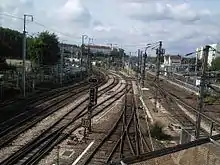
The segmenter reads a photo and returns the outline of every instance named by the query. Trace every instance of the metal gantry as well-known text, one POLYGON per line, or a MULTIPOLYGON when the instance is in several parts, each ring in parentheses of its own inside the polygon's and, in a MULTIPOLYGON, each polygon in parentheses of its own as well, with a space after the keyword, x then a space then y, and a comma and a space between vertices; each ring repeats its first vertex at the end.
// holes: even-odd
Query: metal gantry
POLYGON ((204 104, 204 97, 206 82, 205 82, 207 78, 206 71, 207 71, 207 67, 208 63, 207 64, 208 58, 209 46, 205 46, 204 51, 202 52, 204 52, 202 60, 202 73, 200 82, 200 86, 198 100, 198 105, 197 110, 198 110, 197 114, 196 123, 196 130, 195 134, 197 140, 198 139, 200 135, 201 119, 201 113, 203 112, 204 104))

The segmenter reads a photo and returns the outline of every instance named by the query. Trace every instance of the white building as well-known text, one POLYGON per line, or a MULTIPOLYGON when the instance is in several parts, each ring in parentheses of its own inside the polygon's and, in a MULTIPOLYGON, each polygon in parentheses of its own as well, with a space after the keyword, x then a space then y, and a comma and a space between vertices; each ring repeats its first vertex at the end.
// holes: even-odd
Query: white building
POLYGON ((182 59, 180 55, 165 55, 164 58, 164 66, 170 66, 179 65, 177 66, 181 65, 181 59, 182 59))
POLYGON ((96 45, 90 45, 90 49, 91 53, 99 53, 97 52, 102 53, 106 55, 110 55, 110 54, 112 50, 112 48, 108 46, 96 45))
MULTIPOLYGON (((14 66, 19 68, 23 68, 23 60, 19 59, 6 59, 6 63, 9 65, 14 66)), ((27 72, 31 71, 31 61, 29 60, 25 60, 25 63, 26 71, 29 71, 27 72)))
POLYGON ((164 57, 164 61, 163 65, 165 73, 164 73, 166 77, 167 75, 167 73, 170 72, 176 72, 177 70, 181 65, 181 61, 182 59, 180 55, 165 55, 164 57))
MULTIPOLYGON (((218 43, 219 44, 214 44, 208 45, 212 48, 209 49, 208 58, 208 64, 210 67, 212 62, 216 57, 220 57, 220 44, 218 43)), ((204 52, 203 53, 203 49, 206 47, 202 46, 204 47, 197 48, 196 51, 197 58, 201 60, 204 52)))
POLYGON ((77 56, 78 56, 78 54, 80 50, 80 48, 76 45, 61 43, 59 43, 60 51, 63 52, 64 56, 68 57, 77 56))

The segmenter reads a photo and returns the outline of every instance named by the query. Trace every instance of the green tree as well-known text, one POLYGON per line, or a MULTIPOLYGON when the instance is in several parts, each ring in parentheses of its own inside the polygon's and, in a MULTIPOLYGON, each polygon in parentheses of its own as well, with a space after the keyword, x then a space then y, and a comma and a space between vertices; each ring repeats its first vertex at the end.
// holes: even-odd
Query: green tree
POLYGON ((0 49, 1 55, 2 57, 11 58, 21 58, 22 56, 22 33, 21 33, 17 31, 6 28, 0 27, 0 49))
POLYGON ((6 58, 0 57, 0 71, 5 70, 7 67, 8 69, 8 66, 5 59, 6 58))
POLYGON ((97 52, 93 54, 95 58, 96 57, 104 57, 105 56, 103 52, 97 52))
POLYGON ((37 37, 31 37, 27 39, 27 55, 30 60, 34 63, 39 65, 43 63, 42 57, 43 49, 42 50, 43 45, 43 41, 41 40, 37 37))
POLYGON ((60 49, 58 44, 59 44, 57 36, 53 33, 49 33, 48 31, 44 31, 46 32, 39 33, 37 37, 33 37, 28 39, 28 57, 36 63, 38 64, 45 65, 53 65, 57 63, 60 58, 60 49))
POLYGON ((218 57, 214 59, 211 64, 211 68, 210 69, 214 71, 220 71, 220 57, 218 57))
POLYGON ((110 56, 114 58, 114 57, 118 57, 119 55, 119 51, 115 48, 114 47, 110 54, 110 56))

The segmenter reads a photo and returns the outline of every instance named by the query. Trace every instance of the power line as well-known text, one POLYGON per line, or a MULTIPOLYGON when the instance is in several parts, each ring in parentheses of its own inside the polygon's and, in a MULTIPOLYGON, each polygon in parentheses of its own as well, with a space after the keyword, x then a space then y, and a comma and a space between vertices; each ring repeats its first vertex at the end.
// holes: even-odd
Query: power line
POLYGON ((23 18, 9 14, 5 13, 0 13, 0 15, 9 17, 19 19, 23 21, 23 18))
MULTIPOLYGON (((37 25, 40 26, 55 32, 65 36, 67 37, 71 37, 72 38, 70 34, 68 34, 64 33, 52 28, 50 28, 43 24, 36 21, 32 21, 37 25)), ((81 37, 76 37, 79 38, 81 37)), ((76 38, 75 36, 74 38, 76 38)))
MULTIPOLYGON (((53 31, 62 35, 66 37, 73 38, 71 37, 77 38, 81 38, 79 37, 71 36, 71 34, 67 34, 59 31, 55 29, 49 27, 37 21, 34 21, 32 22, 39 26, 43 27, 51 31, 53 31)), ((24 19, 20 17, 6 13, 0 13, 0 15, 4 16, 18 19, 23 21, 24 19)), ((28 19, 27 22, 29 22, 28 19)))

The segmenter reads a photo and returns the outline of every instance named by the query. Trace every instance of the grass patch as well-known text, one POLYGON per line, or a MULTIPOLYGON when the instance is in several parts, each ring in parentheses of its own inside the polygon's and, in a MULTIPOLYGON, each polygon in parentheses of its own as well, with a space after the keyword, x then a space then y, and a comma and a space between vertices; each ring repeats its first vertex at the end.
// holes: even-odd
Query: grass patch
POLYGON ((215 96, 207 95, 204 99, 204 103, 211 105, 212 104, 216 103, 220 103, 220 99, 219 96, 215 96))
POLYGON ((152 137, 158 140, 164 140, 162 141, 167 140, 171 140, 172 137, 171 136, 164 133, 163 130, 163 125, 158 122, 157 122, 152 125, 150 130, 151 134, 152 137))

